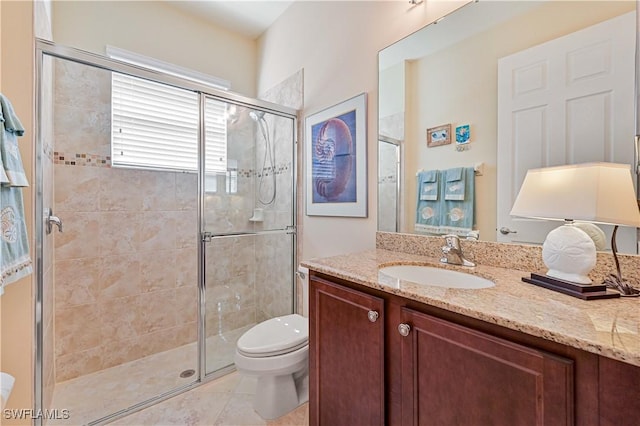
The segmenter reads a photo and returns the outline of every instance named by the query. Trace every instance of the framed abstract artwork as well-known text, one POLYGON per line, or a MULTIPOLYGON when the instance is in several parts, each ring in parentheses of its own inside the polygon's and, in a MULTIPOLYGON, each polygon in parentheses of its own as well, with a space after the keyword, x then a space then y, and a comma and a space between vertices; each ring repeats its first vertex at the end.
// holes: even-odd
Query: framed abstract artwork
POLYGON ((366 94, 363 93, 338 104, 305 117, 305 164, 306 214, 310 216, 326 216, 367 217, 366 128, 366 94))

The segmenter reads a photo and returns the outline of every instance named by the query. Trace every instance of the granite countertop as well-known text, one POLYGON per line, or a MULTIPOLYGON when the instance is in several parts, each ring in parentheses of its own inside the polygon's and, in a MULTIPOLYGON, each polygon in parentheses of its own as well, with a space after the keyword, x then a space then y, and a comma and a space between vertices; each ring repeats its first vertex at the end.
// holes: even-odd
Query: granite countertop
POLYGON ((480 265, 472 268, 442 264, 435 258, 380 249, 300 262, 304 266, 321 273, 350 281, 457 313, 614 359, 640 367, 640 298, 621 298, 586 301, 522 282, 521 278, 529 274, 523 271, 480 265), (420 264, 456 270, 477 275, 495 282, 495 287, 474 290, 431 287, 394 279, 378 273, 378 268, 396 264, 420 264))

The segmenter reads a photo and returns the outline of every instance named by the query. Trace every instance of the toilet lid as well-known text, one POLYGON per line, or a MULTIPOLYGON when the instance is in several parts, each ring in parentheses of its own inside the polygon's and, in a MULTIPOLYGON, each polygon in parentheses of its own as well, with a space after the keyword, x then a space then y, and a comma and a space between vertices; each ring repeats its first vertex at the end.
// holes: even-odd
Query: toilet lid
POLYGON ((284 316, 273 318, 255 325, 241 336, 237 343, 237 348, 239 352, 245 355, 255 357, 264 357, 277 355, 293 351, 308 344, 308 319, 297 314, 292 314, 284 316))

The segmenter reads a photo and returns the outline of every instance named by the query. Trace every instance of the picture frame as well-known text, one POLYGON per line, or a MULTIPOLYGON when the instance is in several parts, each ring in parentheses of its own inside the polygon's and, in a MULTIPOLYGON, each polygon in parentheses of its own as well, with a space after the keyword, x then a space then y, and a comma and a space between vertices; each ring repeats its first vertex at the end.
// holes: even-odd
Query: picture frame
POLYGON ((470 125, 466 124, 465 125, 461 125, 456 127, 455 131, 456 139, 456 145, 462 145, 470 143, 470 125))
POLYGON ((305 174, 306 216, 317 216, 367 217, 367 166, 366 162, 367 148, 367 116, 366 112, 367 100, 366 92, 305 117, 305 174))
POLYGON ((444 145, 451 144, 451 123, 427 129, 427 147, 435 147, 444 145))

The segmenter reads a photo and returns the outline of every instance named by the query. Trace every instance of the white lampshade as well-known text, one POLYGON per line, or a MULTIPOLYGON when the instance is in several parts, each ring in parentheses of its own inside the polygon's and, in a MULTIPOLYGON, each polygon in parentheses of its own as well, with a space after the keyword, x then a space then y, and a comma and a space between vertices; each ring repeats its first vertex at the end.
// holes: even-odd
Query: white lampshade
POLYGON ((514 216, 556 220, 579 220, 607 224, 640 227, 640 213, 629 164, 601 163, 589 163, 534 169, 528 171, 510 214, 514 216))
MULTIPOLYGON (((528 170, 511 212, 511 216, 568 221, 565 225, 555 229, 548 234, 542 248, 543 261, 548 268, 547 276, 579 284, 591 284, 591 279, 587 276, 596 263, 596 247, 592 237, 585 232, 581 227, 572 225, 572 221, 578 220, 596 223, 640 227, 640 214, 630 168, 628 164, 600 163, 586 163, 528 170)), ((616 257, 615 246, 612 239, 612 247, 616 257)))

